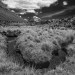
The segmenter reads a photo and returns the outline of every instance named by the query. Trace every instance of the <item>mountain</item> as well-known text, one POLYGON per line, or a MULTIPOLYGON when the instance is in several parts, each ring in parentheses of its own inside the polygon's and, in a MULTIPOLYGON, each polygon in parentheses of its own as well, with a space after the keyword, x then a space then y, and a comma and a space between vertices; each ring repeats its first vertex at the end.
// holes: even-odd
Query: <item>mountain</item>
POLYGON ((75 6, 70 6, 72 7, 68 7, 60 11, 55 12, 53 13, 49 13, 39 16, 40 18, 45 20, 46 18, 46 20, 49 19, 53 19, 64 18, 75 15, 75 6))
POLYGON ((1 1, 0 3, 0 20, 3 21, 18 22, 25 22, 23 18, 22 18, 17 15, 15 14, 17 13, 12 12, 8 9, 6 8, 6 4, 5 6, 1 1))

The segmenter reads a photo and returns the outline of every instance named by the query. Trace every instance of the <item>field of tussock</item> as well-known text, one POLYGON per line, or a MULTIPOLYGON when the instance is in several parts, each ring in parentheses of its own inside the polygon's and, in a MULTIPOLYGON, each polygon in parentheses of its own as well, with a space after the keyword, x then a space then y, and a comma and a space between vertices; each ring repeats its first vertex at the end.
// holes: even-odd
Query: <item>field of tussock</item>
POLYGON ((0 75, 75 75, 75 31, 71 29, 65 29, 67 30, 61 29, 52 29, 48 27, 31 26, 26 26, 18 27, 14 26, 16 27, 8 26, 10 27, 1 27, 0 30, 0 75))

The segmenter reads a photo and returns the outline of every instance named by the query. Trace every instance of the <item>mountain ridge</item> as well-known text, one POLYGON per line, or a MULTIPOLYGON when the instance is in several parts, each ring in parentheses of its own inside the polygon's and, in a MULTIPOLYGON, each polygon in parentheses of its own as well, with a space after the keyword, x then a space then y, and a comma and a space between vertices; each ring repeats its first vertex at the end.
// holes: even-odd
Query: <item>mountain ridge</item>
POLYGON ((10 11, 10 9, 8 9, 4 6, 7 6, 5 5, 0 1, 0 20, 3 21, 16 22, 25 22, 23 18, 22 18, 17 15, 16 14, 16 13, 10 11))

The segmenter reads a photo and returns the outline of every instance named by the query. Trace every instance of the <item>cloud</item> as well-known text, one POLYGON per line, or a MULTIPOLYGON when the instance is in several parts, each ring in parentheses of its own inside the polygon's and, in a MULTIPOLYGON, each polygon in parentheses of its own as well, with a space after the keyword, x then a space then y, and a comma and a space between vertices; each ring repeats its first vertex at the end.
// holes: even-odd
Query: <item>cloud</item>
POLYGON ((63 5, 68 5, 67 1, 63 1, 63 5))
POLYGON ((35 12, 34 9, 39 9, 43 7, 48 7, 52 4, 58 0, 2 0, 3 3, 8 5, 6 6, 9 8, 22 9, 26 9, 28 13, 29 12, 35 12))

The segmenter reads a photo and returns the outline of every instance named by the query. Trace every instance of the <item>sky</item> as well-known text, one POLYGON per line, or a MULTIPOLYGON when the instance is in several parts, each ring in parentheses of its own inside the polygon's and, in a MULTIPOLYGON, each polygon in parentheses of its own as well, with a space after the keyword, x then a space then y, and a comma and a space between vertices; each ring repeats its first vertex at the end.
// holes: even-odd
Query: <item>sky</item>
MULTIPOLYGON (((15 9, 13 8, 18 9, 23 9, 21 10, 26 9, 28 13, 29 12, 35 13, 35 9, 39 9, 44 7, 48 7, 52 4, 58 0, 2 0, 2 1, 5 5, 6 3, 8 8, 12 8, 15 9)), ((24 12, 24 11, 23 10, 23 12, 24 12)))
POLYGON ((24 18, 25 17, 31 16, 31 17, 35 15, 38 15, 36 16, 41 15, 39 16, 45 15, 45 16, 49 14, 53 14, 51 15, 56 14, 58 14, 62 12, 66 12, 69 8, 70 11, 73 11, 70 9, 75 9, 75 1, 74 3, 75 0, 1 0, 2 2, 3 3, 7 5, 7 8, 10 8, 12 12, 16 12, 16 14, 18 14, 24 18), (55 12, 57 13, 54 13, 55 12))

